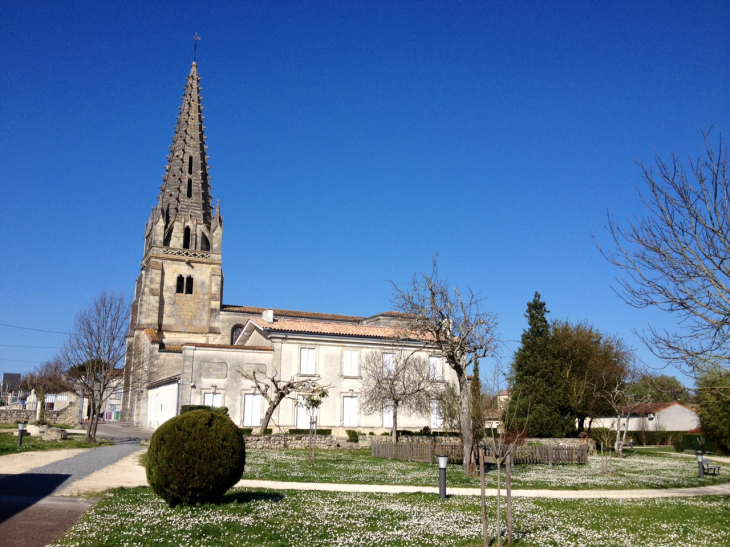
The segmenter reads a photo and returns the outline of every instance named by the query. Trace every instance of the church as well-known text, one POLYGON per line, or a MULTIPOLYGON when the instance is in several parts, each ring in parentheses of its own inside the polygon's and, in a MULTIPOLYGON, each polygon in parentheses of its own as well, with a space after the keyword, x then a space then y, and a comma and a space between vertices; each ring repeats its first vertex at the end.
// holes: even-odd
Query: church
MULTIPOLYGON (((213 207, 207 164, 208 159, 197 63, 193 62, 187 81, 160 193, 144 231, 144 254, 134 293, 126 350, 122 420, 153 428, 180 413, 182 405, 207 405, 228 408, 228 414, 239 427, 258 427, 269 405, 245 372, 254 370, 286 380, 309 378, 330 390, 317 415, 317 427, 332 429, 333 434, 342 435, 348 429, 378 433, 392 428, 393 414, 387 407, 366 415, 360 403, 361 365, 368 352, 381 352, 384 362, 395 353, 395 335, 403 316, 395 311, 363 317, 224 304, 224 277, 222 267, 223 220, 220 203, 213 207)), ((275 432, 309 428, 310 418, 301 402, 306 392, 290 394, 274 411, 269 427, 275 432)), ((431 416, 398 414, 398 427, 415 430, 427 426, 439 430, 442 425, 437 403, 432 402, 431 416)), ((452 380, 453 373, 440 357, 421 345, 417 348, 421 358, 428 362, 432 375, 442 381, 452 380)))

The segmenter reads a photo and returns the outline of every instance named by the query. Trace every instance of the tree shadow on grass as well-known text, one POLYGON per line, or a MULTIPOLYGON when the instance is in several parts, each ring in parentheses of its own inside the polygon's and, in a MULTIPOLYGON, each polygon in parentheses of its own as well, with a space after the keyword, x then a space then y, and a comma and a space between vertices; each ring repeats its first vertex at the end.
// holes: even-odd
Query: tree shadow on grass
POLYGON ((277 502, 281 501, 285 498, 284 494, 277 492, 245 491, 247 492, 234 492, 226 494, 221 501, 221 504, 244 503, 249 503, 255 501, 260 501, 277 502))

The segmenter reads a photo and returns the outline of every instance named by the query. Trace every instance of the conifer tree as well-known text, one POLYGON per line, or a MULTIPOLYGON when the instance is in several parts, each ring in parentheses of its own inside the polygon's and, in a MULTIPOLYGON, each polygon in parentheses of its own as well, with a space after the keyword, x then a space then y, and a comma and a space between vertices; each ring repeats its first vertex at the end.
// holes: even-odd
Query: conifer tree
POLYGON ((486 407, 482 391, 482 385, 480 377, 479 364, 479 360, 475 359, 472 376, 470 383, 470 409, 473 435, 475 442, 480 441, 484 436, 485 421, 484 414, 486 407))
POLYGON ((555 358, 550 325, 546 316, 549 312, 539 293, 535 292, 534 298, 527 306, 528 327, 522 334, 520 347, 515 354, 510 375, 511 397, 509 405, 510 421, 518 431, 525 430, 530 437, 562 437, 574 430, 574 425, 567 402, 559 361, 555 358))

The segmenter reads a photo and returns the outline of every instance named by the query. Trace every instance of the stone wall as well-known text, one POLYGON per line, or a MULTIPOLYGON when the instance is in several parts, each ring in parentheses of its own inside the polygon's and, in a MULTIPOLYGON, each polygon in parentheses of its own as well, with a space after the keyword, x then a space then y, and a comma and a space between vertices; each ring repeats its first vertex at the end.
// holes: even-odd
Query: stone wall
MULTIPOLYGON (((304 449, 309 447, 309 435, 251 435, 245 437, 246 445, 247 448, 261 449, 304 449)), ((316 440, 317 449, 337 449, 337 437, 331 436, 317 435, 316 440)))
MULTIPOLYGON (((78 404, 73 402, 59 411, 45 411, 45 421, 51 424, 60 424, 73 425, 78 422, 78 404)), ((0 423, 17 423, 18 421, 29 422, 34 422, 36 419, 36 410, 20 409, 0 409, 0 423)))

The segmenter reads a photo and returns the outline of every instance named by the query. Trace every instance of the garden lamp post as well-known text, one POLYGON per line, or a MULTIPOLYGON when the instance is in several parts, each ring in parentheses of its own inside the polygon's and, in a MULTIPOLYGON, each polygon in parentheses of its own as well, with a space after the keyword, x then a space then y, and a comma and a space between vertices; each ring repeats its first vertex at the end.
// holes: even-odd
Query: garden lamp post
POLYGON ((22 422, 21 422, 19 423, 18 424, 18 446, 22 446, 22 441, 24 433, 26 429, 26 424, 22 422))
POLYGON ((439 495, 441 499, 446 499, 446 471, 448 460, 448 456, 444 455, 437 456, 438 460, 439 470, 439 495))
POLYGON ((701 479, 705 478, 704 477, 703 452, 701 451, 696 451, 696 453, 698 464, 698 468, 699 478, 701 479))

